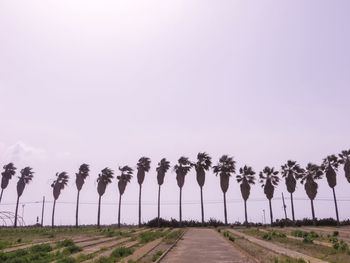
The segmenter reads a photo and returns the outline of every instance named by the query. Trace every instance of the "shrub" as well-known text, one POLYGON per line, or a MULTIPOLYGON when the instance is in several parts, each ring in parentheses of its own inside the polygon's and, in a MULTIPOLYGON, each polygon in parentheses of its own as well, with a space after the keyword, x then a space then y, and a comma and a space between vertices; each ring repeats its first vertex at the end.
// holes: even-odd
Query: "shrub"
POLYGON ((152 262, 154 262, 158 260, 161 256, 163 253, 163 251, 157 251, 157 253, 155 253, 152 257, 152 262))
POLYGON ((132 254, 133 253, 133 249, 124 247, 120 247, 113 250, 112 255, 114 257, 118 258, 122 258, 132 254))

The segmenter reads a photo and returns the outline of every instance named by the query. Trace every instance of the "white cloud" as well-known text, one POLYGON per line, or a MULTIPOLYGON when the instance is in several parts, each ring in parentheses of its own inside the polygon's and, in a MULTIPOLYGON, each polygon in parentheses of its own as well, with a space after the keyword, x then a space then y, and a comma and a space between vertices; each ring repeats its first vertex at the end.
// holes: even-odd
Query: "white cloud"
POLYGON ((4 160, 13 162, 18 163, 27 161, 29 159, 43 160, 47 157, 46 152, 45 150, 31 146, 28 145, 21 141, 19 141, 14 144, 6 148, 4 146, 3 157, 4 160))

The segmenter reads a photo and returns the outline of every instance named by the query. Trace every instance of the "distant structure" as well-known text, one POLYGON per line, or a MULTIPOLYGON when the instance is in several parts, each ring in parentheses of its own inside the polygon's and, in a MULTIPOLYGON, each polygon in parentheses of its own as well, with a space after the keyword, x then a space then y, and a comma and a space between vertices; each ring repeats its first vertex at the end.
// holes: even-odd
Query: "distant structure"
MULTIPOLYGON (((14 224, 15 217, 15 213, 7 211, 0 211, 0 226, 13 226, 14 224)), ((25 223, 23 217, 18 215, 17 220, 17 222, 18 226, 25 226, 25 223)))

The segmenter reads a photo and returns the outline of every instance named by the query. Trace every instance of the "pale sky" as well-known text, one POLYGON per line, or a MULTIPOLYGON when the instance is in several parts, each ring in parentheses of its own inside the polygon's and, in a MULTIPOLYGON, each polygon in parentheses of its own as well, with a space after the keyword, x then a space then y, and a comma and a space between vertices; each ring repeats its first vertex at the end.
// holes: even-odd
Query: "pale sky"
MULTIPOLYGON (((120 165, 129 165, 136 169, 136 161, 143 155, 152 158, 152 169, 146 176, 143 188, 143 222, 157 216, 157 185, 155 168, 160 158, 167 157, 173 165, 182 154, 194 160, 198 151, 208 151, 216 164, 222 153, 234 156, 238 168, 246 164, 251 165, 257 173, 266 165, 278 168, 288 159, 297 160, 303 167, 308 162, 320 163, 325 156, 350 148, 349 139, 350 87, 350 1, 342 1, 203 1, 30 1, 0 0, 0 166, 12 160, 19 169, 29 164, 35 171, 34 181, 25 189, 21 202, 39 202, 44 194, 47 200, 52 201, 52 190, 50 186, 56 172, 67 171, 71 177, 69 185, 62 193, 57 204, 56 220, 57 224, 73 224, 75 219, 75 174, 83 161, 91 165, 91 174, 81 193, 80 224, 96 224, 98 198, 96 179, 100 170, 107 166, 115 170, 120 165)), ((212 217, 223 220, 222 194, 218 179, 209 171, 204 189, 206 219, 212 217)), ((199 189, 193 171, 187 176, 183 192, 183 218, 200 220, 199 189)), ((178 217, 178 190, 174 172, 168 172, 162 190, 162 216, 168 219, 178 217)), ((122 222, 137 223, 138 184, 135 176, 123 195, 122 222)), ((315 204, 316 217, 335 217, 332 193, 325 179, 319 182, 320 188, 315 204)), ((101 223, 116 223, 118 193, 116 179, 103 196, 101 223)), ((228 193, 228 218, 230 222, 244 219, 243 203, 238 185, 233 176, 228 193)), ((341 220, 350 217, 350 186, 341 167, 338 174, 337 193, 341 220)), ((262 209, 268 210, 268 203, 259 184, 253 187, 248 205, 248 213, 250 221, 262 221, 262 209)), ((310 204, 303 187, 298 185, 295 206, 297 218, 311 217, 310 204)), ((16 179, 12 179, 4 194, 0 210, 14 211, 16 198, 16 179)), ((283 217, 281 192, 289 197, 282 179, 273 201, 275 219, 283 217)), ((24 217, 27 224, 34 223, 41 210, 40 204, 26 204, 24 217)), ((50 224, 52 204, 47 202, 44 223, 50 224)), ((288 216, 291 216, 289 199, 287 201, 288 216)))

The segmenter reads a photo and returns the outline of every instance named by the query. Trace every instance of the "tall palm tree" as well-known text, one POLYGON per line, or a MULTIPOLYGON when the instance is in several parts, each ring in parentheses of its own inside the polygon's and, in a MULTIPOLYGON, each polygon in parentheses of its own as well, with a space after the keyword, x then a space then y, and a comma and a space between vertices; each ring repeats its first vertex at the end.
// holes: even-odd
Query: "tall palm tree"
POLYGON ((76 213, 76 227, 78 227, 78 220, 79 202, 80 192, 85 182, 85 180, 89 175, 89 170, 90 172, 89 165, 84 163, 80 166, 79 171, 80 172, 76 173, 76 180, 77 194, 76 213))
POLYGON ((119 172, 120 170, 121 174, 120 176, 117 176, 119 193, 120 193, 119 200, 118 220, 118 226, 120 229, 120 225, 121 207, 121 198, 125 191, 127 185, 130 181, 132 177, 133 171, 133 169, 128 166, 122 166, 124 167, 119 167, 119 172))
POLYGON ((205 181, 205 172, 209 170, 212 164, 211 158, 207 153, 203 152, 204 153, 198 153, 197 157, 197 161, 194 165, 196 172, 196 178, 198 183, 200 187, 201 207, 201 214, 202 224, 204 224, 204 214, 203 195, 203 188, 205 181))
POLYGON ((314 204, 313 202, 317 194, 318 186, 318 185, 315 180, 321 179, 323 174, 323 172, 320 166, 310 163, 309 163, 304 171, 303 175, 302 176, 301 183, 305 185, 304 186, 306 192, 311 202, 312 216, 314 224, 316 223, 314 204))
POLYGON ((339 163, 338 159, 336 155, 331 155, 329 156, 328 156, 323 160, 322 167, 326 176, 329 187, 331 187, 332 188, 336 214, 337 222, 339 225, 339 218, 337 202, 335 190, 335 187, 337 183, 336 177, 337 175, 336 173, 338 169, 339 163))
POLYGON ((9 183, 9 180, 14 176, 16 172, 16 168, 13 163, 6 164, 8 165, 3 166, 4 171, 0 174, 2 175, 1 186, 0 203, 1 203, 2 198, 4 189, 6 189, 9 183))
POLYGON ((287 190, 290 194, 291 198, 291 201, 292 219, 294 223, 295 221, 294 205, 293 200, 293 193, 295 192, 297 180, 301 178, 302 176, 303 170, 296 161, 294 161, 288 160, 287 163, 281 166, 281 173, 283 178, 284 176, 287 189, 287 190))
POLYGON ((54 227, 54 220, 55 212, 56 202, 59 197, 61 193, 61 189, 62 191, 66 185, 67 185, 69 177, 66 172, 62 172, 60 173, 56 173, 56 181, 55 179, 51 185, 52 189, 53 187, 53 192, 54 200, 52 214, 52 227, 54 227))
POLYGON ((106 190, 107 185, 111 183, 113 178, 114 171, 107 167, 105 168, 104 168, 98 176, 97 181, 98 184, 97 189, 99 197, 98 204, 98 211, 97 222, 97 226, 100 227, 100 221, 101 203, 101 198, 104 194, 106 190))
POLYGON ((167 171, 169 170, 170 166, 170 162, 164 158, 158 163, 158 167, 156 168, 157 174, 157 179, 159 187, 158 188, 158 227, 160 227, 160 194, 161 186, 164 182, 164 178, 167 171))
POLYGON ((179 205, 179 219, 180 227, 182 224, 182 189, 185 181, 185 177, 191 169, 193 165, 193 163, 191 163, 187 157, 180 157, 177 164, 174 166, 174 170, 176 173, 176 178, 178 186, 180 190, 179 205))
POLYGON ((244 167, 239 169, 239 173, 236 177, 237 182, 240 183, 240 188, 242 196, 244 200, 245 218, 245 224, 248 225, 247 208, 247 204, 246 204, 250 194, 251 186, 255 184, 255 173, 251 166, 247 166, 245 165, 244 167))
POLYGON ((273 218, 272 205, 271 201, 273 197, 275 188, 278 184, 279 180, 279 177, 277 176, 279 172, 275 171, 273 167, 271 168, 266 166, 260 174, 259 173, 260 183, 261 183, 263 188, 264 188, 264 192, 269 202, 270 215, 271 225, 273 224, 273 218))
POLYGON ((229 179, 231 175, 235 173, 235 162, 232 157, 227 156, 229 155, 223 155, 219 160, 218 164, 215 166, 213 166, 213 170, 215 174, 220 176, 220 185, 223 193, 224 201, 224 210, 225 224, 227 224, 227 216, 226 197, 226 193, 228 189, 229 185, 229 179))
POLYGON ((147 157, 141 157, 138 162, 137 165, 137 176, 139 187, 139 220, 138 225, 140 228, 141 224, 141 198, 142 184, 144 181, 146 171, 147 173, 148 171, 149 173, 151 160, 147 157))
POLYGON ((339 159, 340 157, 339 163, 344 165, 344 168, 345 176, 350 184, 350 150, 345 150, 340 153, 342 154, 339 154, 339 159))
POLYGON ((17 223, 18 211, 19 200, 22 195, 26 185, 27 184, 33 179, 33 176, 34 172, 33 172, 31 167, 26 167, 20 171, 21 176, 17 178, 19 178, 19 179, 17 183, 17 200, 15 214, 15 218, 14 225, 15 229, 17 227, 17 223))

